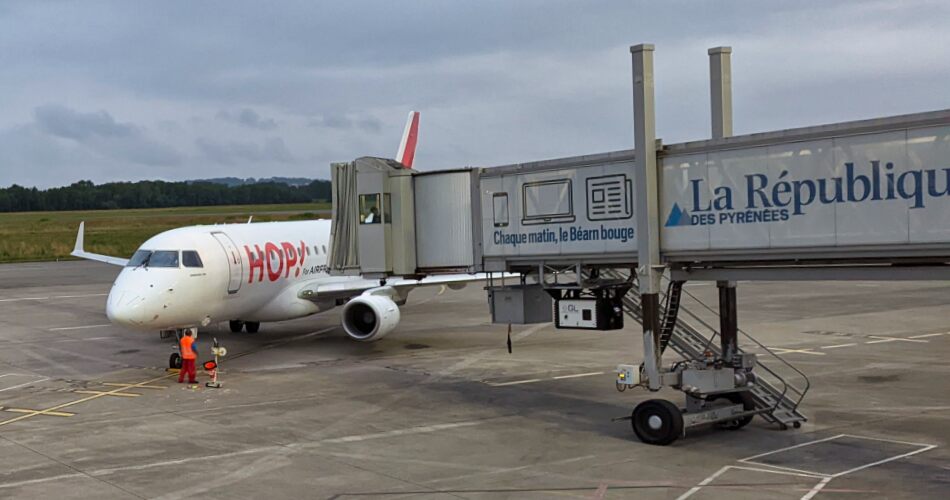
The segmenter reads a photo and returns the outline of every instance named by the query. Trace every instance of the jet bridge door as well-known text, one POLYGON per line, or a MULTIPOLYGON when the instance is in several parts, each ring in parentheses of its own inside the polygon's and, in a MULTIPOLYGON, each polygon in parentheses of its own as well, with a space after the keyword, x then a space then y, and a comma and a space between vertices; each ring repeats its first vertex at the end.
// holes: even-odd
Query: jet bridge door
POLYGON ((221 232, 213 232, 212 235, 219 243, 222 247, 228 259, 229 275, 228 294, 236 294, 240 289, 243 278, 243 259, 237 247, 229 236, 221 232))

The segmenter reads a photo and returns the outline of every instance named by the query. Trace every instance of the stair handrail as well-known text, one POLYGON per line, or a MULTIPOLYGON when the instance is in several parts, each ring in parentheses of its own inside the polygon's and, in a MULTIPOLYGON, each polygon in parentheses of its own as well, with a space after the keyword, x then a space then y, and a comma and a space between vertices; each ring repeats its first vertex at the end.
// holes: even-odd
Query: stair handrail
MULTIPOLYGON (((799 396, 792 409, 796 410, 803 400, 811 385, 810 380, 807 375, 784 358, 770 349, 762 343, 740 328, 736 330, 746 338, 751 341, 798 374, 804 380, 805 384, 804 388, 800 388, 785 379, 763 364, 760 364, 765 370, 783 382, 794 392, 799 396)), ((718 317, 719 313, 693 294, 684 288, 683 292, 704 308, 718 317)), ((688 314, 702 323, 706 326, 712 329, 707 323, 699 318, 693 313, 687 309, 685 309, 688 314)))

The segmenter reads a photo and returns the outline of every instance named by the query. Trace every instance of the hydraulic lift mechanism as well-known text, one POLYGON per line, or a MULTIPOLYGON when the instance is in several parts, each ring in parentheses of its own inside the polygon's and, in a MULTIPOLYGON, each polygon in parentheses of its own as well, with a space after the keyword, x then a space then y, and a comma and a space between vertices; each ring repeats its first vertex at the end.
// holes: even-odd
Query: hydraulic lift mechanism
POLYGON ((557 328, 617 331, 627 317, 642 325, 643 358, 617 365, 616 389, 679 390, 686 399, 681 406, 661 398, 643 401, 627 416, 636 435, 647 444, 668 445, 696 426, 711 425, 736 431, 758 416, 782 429, 799 428, 807 418, 798 410, 810 386, 804 373, 738 328, 737 282, 751 280, 950 280, 950 110, 937 111, 739 136, 732 136, 731 48, 710 48, 712 139, 667 145, 655 137, 653 45, 631 46, 635 149, 496 167, 430 171, 406 170, 396 161, 368 157, 333 166, 333 214, 331 272, 377 278, 448 273, 489 273, 488 302, 495 324, 554 323, 557 328), (719 307, 708 307, 684 286, 691 279, 717 283, 719 307), (364 224, 360 207, 381 205, 382 224, 364 224))

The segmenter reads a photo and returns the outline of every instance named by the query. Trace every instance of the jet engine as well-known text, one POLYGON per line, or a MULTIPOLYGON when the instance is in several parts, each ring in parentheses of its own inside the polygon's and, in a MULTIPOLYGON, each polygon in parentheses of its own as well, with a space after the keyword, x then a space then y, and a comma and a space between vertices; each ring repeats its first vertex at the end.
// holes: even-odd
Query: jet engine
POLYGON ((385 294, 373 294, 372 290, 352 299, 342 309, 342 324, 347 334, 356 341, 375 341, 390 333, 398 324, 400 320, 400 311, 395 301, 385 294))

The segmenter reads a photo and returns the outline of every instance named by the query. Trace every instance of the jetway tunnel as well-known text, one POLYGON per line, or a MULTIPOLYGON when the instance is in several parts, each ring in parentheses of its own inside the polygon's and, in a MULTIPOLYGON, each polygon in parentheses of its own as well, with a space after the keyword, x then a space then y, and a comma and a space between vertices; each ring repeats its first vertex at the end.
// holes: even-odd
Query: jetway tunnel
POLYGON ((950 280, 950 110, 938 111, 729 137, 731 118, 714 139, 666 145, 652 136, 652 46, 636 46, 633 51, 636 132, 636 149, 493 167, 470 167, 430 171, 407 170, 395 161, 366 157, 333 166, 332 272, 380 279, 448 273, 488 273, 492 319, 499 323, 555 322, 557 328, 614 329, 622 327, 624 314, 643 325, 644 363, 618 365, 617 387, 676 388, 686 394, 685 410, 658 399, 636 409, 630 418, 637 435, 646 442, 667 445, 693 426, 711 423, 739 429, 756 414, 784 428, 797 427, 807 419, 798 409, 809 387, 806 375, 761 345, 771 362, 740 350, 735 286, 738 280, 950 280), (680 304, 686 280, 717 281, 719 326, 707 325, 680 304), (661 354, 669 347, 683 359, 669 368, 662 367, 661 354), (493 279, 506 273, 520 273, 520 280, 493 279))

